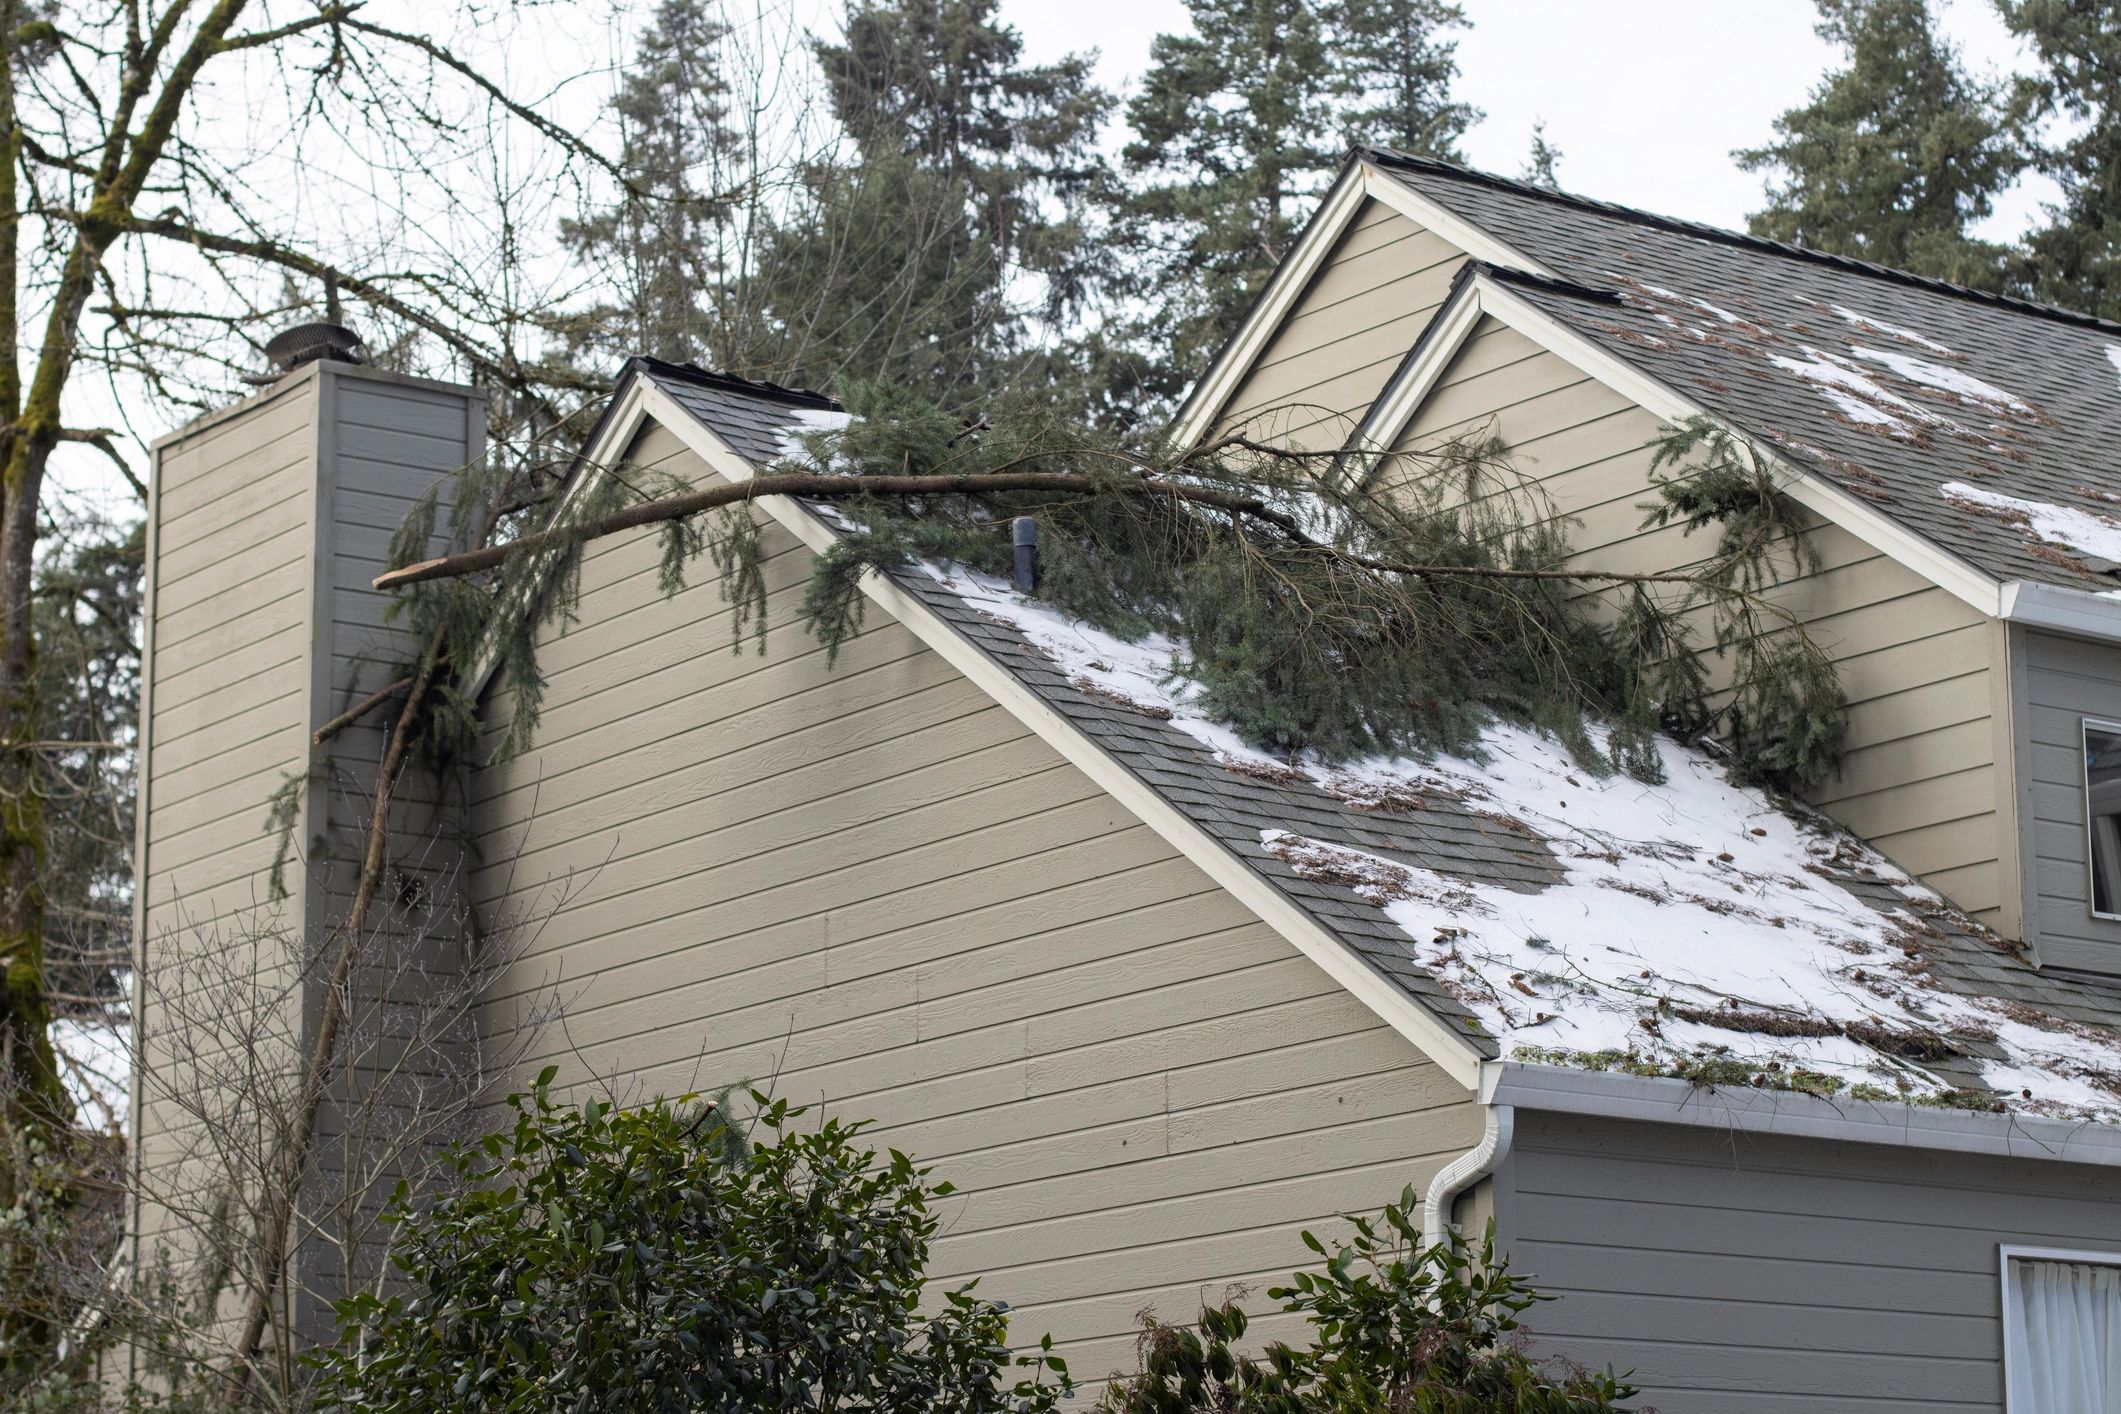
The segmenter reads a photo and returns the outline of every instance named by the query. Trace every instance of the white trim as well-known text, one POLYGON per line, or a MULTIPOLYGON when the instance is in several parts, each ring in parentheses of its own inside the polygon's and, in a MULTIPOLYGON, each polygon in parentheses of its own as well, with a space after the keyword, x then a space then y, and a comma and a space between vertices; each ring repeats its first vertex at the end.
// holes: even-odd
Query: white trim
POLYGON ((1588 1115, 1606 1118, 2041 1161, 2121 1167, 2121 1126, 2010 1113, 1985 1113, 1838 1097, 1827 1099, 1792 1091, 1700 1087, 1684 1080, 1491 1061, 1482 1067, 1481 1100, 1528 1110, 1588 1115))
MULTIPOLYGON (((1991 617, 2000 616, 2000 585, 1993 579, 1861 501, 1779 455, 1773 448, 1749 442, 1785 480, 1783 490, 1793 499, 1991 617)), ((1706 408, 1581 334, 1491 278, 1476 276, 1461 296, 1472 311, 1459 317, 1476 321, 1475 314, 1492 316, 1668 424, 1705 416, 1723 426, 1706 408)), ((1449 359, 1421 360, 1409 371, 1404 387, 1391 393, 1396 424, 1380 416, 1373 427, 1366 417, 1362 432, 1372 444, 1385 447, 1397 440, 1447 368, 1449 359)))
POLYGON ((1385 167, 1359 156, 1349 162, 1271 282, 1251 306, 1237 332, 1183 401, 1172 426, 1171 441, 1180 448, 1192 445, 1204 436, 1274 333, 1276 333, 1366 199, 1374 199, 1444 239, 1464 254, 1481 261, 1552 275, 1545 266, 1460 215, 1415 190, 1385 167))
POLYGON ((2020 1409, 2011 1401, 2009 1375, 2013 1359, 2024 1359, 2022 1321, 2013 1319, 2015 1304, 2010 1275, 2010 1263, 2015 1260, 2121 1267, 2121 1251, 2095 1251, 1998 1244, 1998 1271, 2001 1301, 2000 1310, 2003 1331, 2003 1372, 2005 1391, 2005 1414, 2050 1414, 2046 1411, 2020 1409))
POLYGON ((1359 424, 1349 443, 1349 454, 1359 457, 1386 453, 1477 328, 1483 313, 1477 284, 1461 288, 1433 318, 1409 360, 1403 362, 1359 424), (1373 429, 1388 429, 1376 436, 1373 429))
POLYGON ((2098 854, 2090 775, 2090 737, 2094 729, 2109 737, 2121 736, 2121 723, 2086 714, 2080 716, 2080 768, 2083 784, 2085 815, 2087 868, 2086 885, 2086 907, 2091 918, 2109 921, 2121 920, 2121 912, 2101 911, 2097 906, 2097 886, 2098 854))
MULTIPOLYGON (((884 575, 870 571, 860 585, 867 596, 1196 865, 1461 1084, 1474 1088, 1483 1059, 1470 1043, 1390 980, 1367 965, 1277 888, 1095 744, 1060 713, 919 600, 884 575)), ((715 472, 738 484, 754 478, 757 469, 655 384, 646 378, 643 411, 671 432, 715 472)), ((813 551, 823 552, 835 542, 836 533, 815 515, 785 496, 772 496, 753 503, 813 551)))
POLYGON ((1517 268, 1552 278, 1555 271, 1475 223, 1425 195, 1394 174, 1389 166, 1363 161, 1366 194, 1453 244, 1468 256, 1489 264, 1517 268))
POLYGON ((2028 627, 2107 642, 2121 642, 2121 599, 2094 592, 2030 581, 2011 581, 2001 586, 1999 617, 2028 627))
POLYGON ((1267 341, 1271 338, 1361 207, 1366 188, 1362 164, 1350 163, 1338 178, 1299 239, 1206 374, 1193 387, 1179 409, 1171 436, 1175 445, 1185 447, 1199 439, 1223 409, 1244 374, 1249 371, 1267 341))

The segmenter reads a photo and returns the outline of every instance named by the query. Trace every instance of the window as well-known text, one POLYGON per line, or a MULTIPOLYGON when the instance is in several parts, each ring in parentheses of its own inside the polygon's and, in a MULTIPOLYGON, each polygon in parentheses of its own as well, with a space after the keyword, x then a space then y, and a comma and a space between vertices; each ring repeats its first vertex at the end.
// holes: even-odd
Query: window
POLYGON ((2093 914, 2104 917, 2121 917, 2121 725, 2086 718, 2083 724, 2083 738, 2088 831, 2089 895, 2093 914))
POLYGON ((2121 1253, 2089 1253, 2003 1247, 2002 1260, 2006 1407, 2010 1414, 2121 1414, 2121 1253))

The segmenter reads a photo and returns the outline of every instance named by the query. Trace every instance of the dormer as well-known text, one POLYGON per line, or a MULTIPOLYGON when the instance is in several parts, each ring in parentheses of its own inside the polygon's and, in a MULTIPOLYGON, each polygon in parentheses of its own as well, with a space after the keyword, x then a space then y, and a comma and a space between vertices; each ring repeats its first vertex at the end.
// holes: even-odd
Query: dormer
POLYGON ((1821 570, 1781 585, 1777 595, 1835 660, 1848 701, 1848 755, 1809 800, 2006 938, 2025 943, 2045 967, 2121 975, 2121 502, 2121 325, 1374 149, 1360 149, 1180 416, 1180 437, 1192 442, 1242 422, 1294 446, 1345 449, 1381 463, 1475 430, 1493 433, 1571 527, 1578 564, 1630 571, 1679 570, 1701 559, 1702 539, 1642 527, 1654 438, 1687 418, 1707 417, 1758 450, 1804 515, 1821 570))

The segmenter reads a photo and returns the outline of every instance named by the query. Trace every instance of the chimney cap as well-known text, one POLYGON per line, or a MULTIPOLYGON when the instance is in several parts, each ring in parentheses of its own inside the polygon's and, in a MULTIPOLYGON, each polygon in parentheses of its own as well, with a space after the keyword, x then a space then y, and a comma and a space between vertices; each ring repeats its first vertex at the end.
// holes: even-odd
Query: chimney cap
POLYGON ((273 366, 274 379, 312 362, 327 360, 359 364, 367 362, 367 351, 361 339, 345 326, 328 322, 310 322, 291 327, 272 337, 265 346, 265 354, 273 366))

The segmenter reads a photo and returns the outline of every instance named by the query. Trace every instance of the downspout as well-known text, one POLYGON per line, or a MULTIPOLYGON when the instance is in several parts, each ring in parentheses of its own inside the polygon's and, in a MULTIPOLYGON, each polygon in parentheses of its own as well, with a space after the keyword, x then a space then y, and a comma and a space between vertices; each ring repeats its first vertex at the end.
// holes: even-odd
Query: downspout
POLYGON ((1424 1205, 1424 1241, 1431 1248, 1444 1243, 1449 1226, 1449 1215, 1458 1197, 1482 1178, 1491 1175, 1509 1154, 1514 1132, 1514 1107, 1490 1102, 1485 1109, 1484 1132, 1478 1143, 1435 1174, 1427 1190, 1424 1205))

